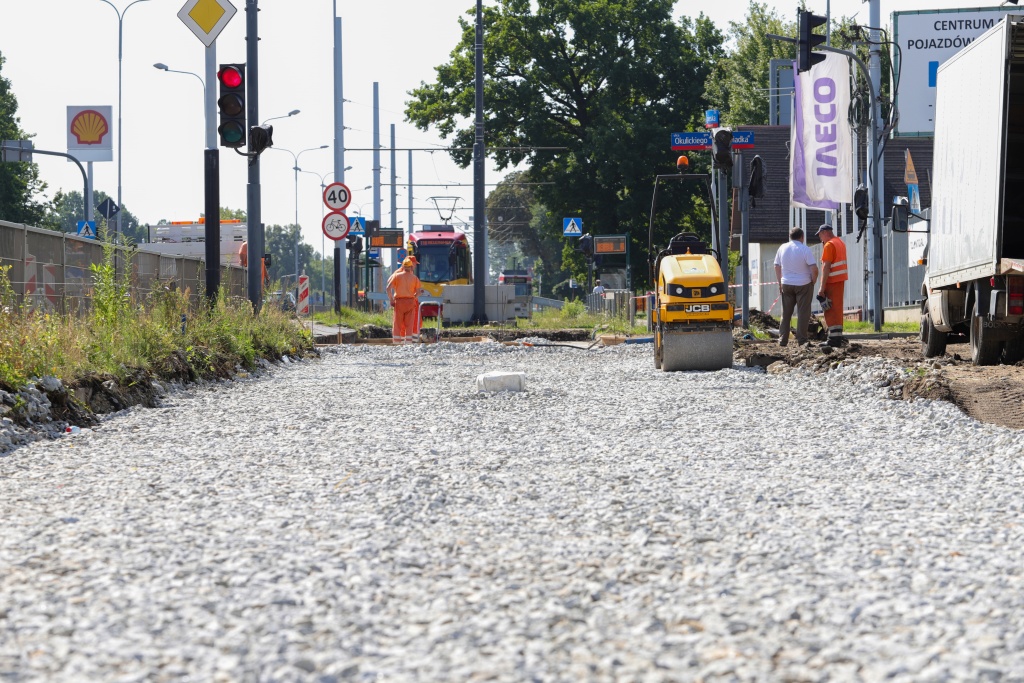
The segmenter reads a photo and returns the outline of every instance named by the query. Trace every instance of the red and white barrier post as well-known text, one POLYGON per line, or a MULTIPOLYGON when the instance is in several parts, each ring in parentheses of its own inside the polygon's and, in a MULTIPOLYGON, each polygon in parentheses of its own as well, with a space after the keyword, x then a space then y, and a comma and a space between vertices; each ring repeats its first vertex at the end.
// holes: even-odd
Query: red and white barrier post
POLYGON ((309 315, 309 277, 305 275, 299 277, 297 312, 300 315, 309 315))

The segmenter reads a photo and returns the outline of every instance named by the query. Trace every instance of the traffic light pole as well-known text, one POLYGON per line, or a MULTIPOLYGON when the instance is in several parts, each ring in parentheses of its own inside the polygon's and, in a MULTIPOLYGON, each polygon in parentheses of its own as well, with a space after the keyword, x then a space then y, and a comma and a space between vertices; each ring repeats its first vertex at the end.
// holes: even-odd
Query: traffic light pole
POLYGON ((216 42, 205 49, 205 91, 206 148, 204 152, 205 194, 205 247, 206 269, 206 293, 211 306, 215 304, 219 293, 221 265, 220 260, 220 241, 219 153, 216 130, 216 95, 213 85, 216 80, 216 42))
MULTIPOLYGON (((262 304, 262 294, 263 280, 260 262, 264 254, 264 240, 261 217, 260 165, 259 156, 250 159, 248 168, 247 203, 247 231, 249 262, 247 283, 248 297, 255 312, 259 312, 262 304)), ((259 121, 258 104, 258 0, 246 0, 246 13, 247 97, 247 119, 250 123, 259 121)))

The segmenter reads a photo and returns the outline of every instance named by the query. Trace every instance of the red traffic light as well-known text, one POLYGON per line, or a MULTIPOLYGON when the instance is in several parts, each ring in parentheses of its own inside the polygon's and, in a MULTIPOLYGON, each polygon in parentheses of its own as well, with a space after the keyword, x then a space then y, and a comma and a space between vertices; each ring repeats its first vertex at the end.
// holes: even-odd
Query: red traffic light
POLYGON ((225 66, 217 74, 218 78, 224 87, 235 89, 241 86, 243 82, 243 76, 240 70, 232 66, 225 66))

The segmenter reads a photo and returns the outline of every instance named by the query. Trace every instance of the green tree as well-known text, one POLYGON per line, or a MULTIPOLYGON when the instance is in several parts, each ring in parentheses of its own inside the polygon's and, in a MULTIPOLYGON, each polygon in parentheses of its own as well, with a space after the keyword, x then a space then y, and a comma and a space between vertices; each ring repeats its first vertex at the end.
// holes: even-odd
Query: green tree
MULTIPOLYGON (((772 59, 794 60, 796 55, 795 44, 768 38, 770 34, 796 38, 798 32, 797 21, 784 19, 776 9, 768 7, 767 3, 750 0, 745 22, 731 22, 727 32, 732 48, 726 57, 717 63, 707 82, 705 96, 714 106, 722 111, 722 124, 728 126, 769 124, 769 84, 770 63, 772 59)), ((852 18, 841 17, 832 21, 831 44, 839 49, 849 49, 852 18)), ((824 27, 819 27, 818 32, 824 34, 824 27)))
MULTIPOLYGON (((286 288, 293 288, 296 282, 295 269, 296 239, 299 232, 295 225, 282 226, 278 225, 266 226, 265 235, 265 247, 266 253, 270 253, 272 264, 268 272, 271 281, 285 280, 284 284, 286 288)), ((312 263, 320 258, 314 252, 313 247, 298 237, 299 274, 305 273, 310 276, 313 271, 312 263)), ((318 266, 316 272, 319 274, 318 266)))
MULTIPOLYGON (((537 185, 536 198, 546 209, 540 230, 561 241, 561 216, 583 216, 587 230, 595 234, 628 234, 633 241, 634 272, 646 275, 646 263, 648 216, 654 174, 674 169, 674 156, 669 147, 669 134, 697 124, 705 107, 704 82, 722 53, 722 35, 707 18, 672 20, 673 0, 498 0, 496 5, 484 8, 486 137, 490 153, 500 169, 524 162, 537 185)), ((407 118, 423 130, 433 126, 456 147, 471 147, 474 139, 474 26, 461 17, 462 37, 449 62, 436 68, 436 82, 413 89, 406 111, 407 118)), ((666 219, 657 221, 658 241, 664 242, 693 208, 693 190, 688 188, 663 204, 666 219)), ((470 151, 452 150, 453 159, 465 167, 472 161, 470 151)))
MULTIPOLYGON (((46 203, 39 199, 47 185, 40 180, 38 167, 35 163, 0 163, 0 219, 40 227, 46 227, 46 203)), ((0 140, 20 140, 32 137, 20 128, 20 118, 16 115, 18 106, 17 100, 11 89, 11 82, 2 76, 2 67, 6 60, 0 53, 0 140)))
MULTIPOLYGON (((45 221, 48 228, 64 232, 76 233, 78 222, 84 219, 85 211, 82 193, 74 190, 67 192, 59 189, 48 207, 45 221)), ((137 217, 126 208, 122 208, 123 213, 122 222, 122 228, 124 237, 127 242, 137 244, 149 241, 148 230, 147 226, 141 225, 137 217)), ((104 191, 93 189, 93 207, 97 207, 109 197, 104 191)), ((110 220, 111 227, 116 220, 116 216, 110 220)), ((97 221, 102 217, 96 215, 97 221)))
POLYGON ((232 209, 225 207, 220 207, 220 218, 223 220, 241 220, 244 222, 246 219, 246 209, 232 209))

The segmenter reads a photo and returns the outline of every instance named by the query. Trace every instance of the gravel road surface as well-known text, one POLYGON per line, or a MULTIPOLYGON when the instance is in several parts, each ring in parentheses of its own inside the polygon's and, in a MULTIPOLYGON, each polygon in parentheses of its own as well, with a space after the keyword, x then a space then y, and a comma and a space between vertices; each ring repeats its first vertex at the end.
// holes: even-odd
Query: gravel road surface
POLYGON ((127 410, 80 434, 19 448, 0 460, 0 681, 765 681, 1024 681, 1023 432, 978 423, 942 401, 887 401, 884 385, 899 369, 870 357, 822 375, 737 368, 712 374, 655 372, 649 345, 590 350, 444 343, 425 347, 340 346, 319 360, 287 364, 261 376, 172 393, 163 408, 127 410), (497 370, 526 372, 527 392, 477 393, 475 376, 497 370))

